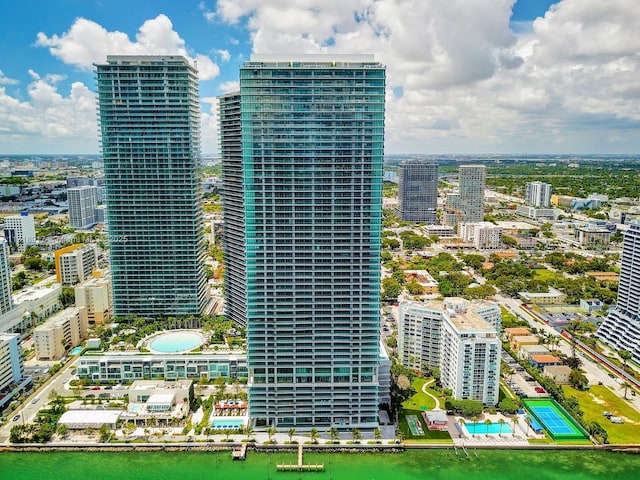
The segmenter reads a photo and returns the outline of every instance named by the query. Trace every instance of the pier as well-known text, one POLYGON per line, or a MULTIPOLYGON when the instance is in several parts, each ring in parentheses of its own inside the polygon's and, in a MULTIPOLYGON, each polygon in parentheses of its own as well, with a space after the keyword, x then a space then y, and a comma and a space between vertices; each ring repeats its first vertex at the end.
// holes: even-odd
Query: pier
POLYGON ((239 447, 239 449, 234 449, 232 452, 232 459, 235 460, 246 460, 247 444, 244 444, 239 447))
POLYGON ((300 444, 298 447, 298 460, 297 464, 277 464, 276 467, 278 471, 296 471, 300 472, 303 471, 324 471, 324 464, 303 464, 303 445, 300 444))

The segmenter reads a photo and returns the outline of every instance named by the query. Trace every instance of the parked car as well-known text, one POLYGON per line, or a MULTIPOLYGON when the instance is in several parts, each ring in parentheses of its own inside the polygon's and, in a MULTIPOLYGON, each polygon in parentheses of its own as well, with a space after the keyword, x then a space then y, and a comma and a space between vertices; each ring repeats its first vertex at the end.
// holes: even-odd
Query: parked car
POLYGON ((20 417, 20 414, 16 415, 12 418, 13 423, 14 422, 15 422, 20 419, 21 415, 20 417))
POLYGON ((614 416, 611 416, 609 419, 612 423, 617 424, 623 424, 624 422, 622 418, 614 416))
POLYGON ((91 390, 99 390, 102 388, 98 386, 95 387, 92 387, 91 390))
POLYGON ((536 392, 541 394, 546 393, 545 389, 541 387, 535 387, 535 390, 536 392))
POLYGON ((40 399, 41 398, 38 397, 34 398, 31 402, 32 404, 36 404, 40 399))
POLYGON ((613 415, 612 413, 607 411, 603 411, 602 414, 604 416, 608 418, 609 418, 613 415))

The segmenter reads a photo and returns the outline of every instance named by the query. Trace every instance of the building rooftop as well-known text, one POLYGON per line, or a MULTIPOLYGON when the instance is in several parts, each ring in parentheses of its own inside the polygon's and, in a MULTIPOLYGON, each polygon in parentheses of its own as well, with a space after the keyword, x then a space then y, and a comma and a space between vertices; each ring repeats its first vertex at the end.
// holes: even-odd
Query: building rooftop
POLYGON ((66 309, 56 313, 51 317, 44 323, 35 327, 34 332, 37 331, 47 330, 51 328, 63 325, 72 318, 79 316, 79 309, 75 307, 70 307, 66 309))
POLYGON ((513 336, 512 340, 519 343, 528 342, 534 342, 537 344, 539 341, 538 337, 530 335, 526 335, 522 336, 513 336))
POLYGON ((561 360, 557 357, 553 355, 549 354, 533 354, 530 358, 537 363, 555 363, 560 361, 561 360))
POLYGON ((55 283, 48 287, 34 288, 23 291, 18 293, 13 296, 14 303, 17 304, 27 301, 36 301, 54 292, 60 288, 60 284, 55 283))

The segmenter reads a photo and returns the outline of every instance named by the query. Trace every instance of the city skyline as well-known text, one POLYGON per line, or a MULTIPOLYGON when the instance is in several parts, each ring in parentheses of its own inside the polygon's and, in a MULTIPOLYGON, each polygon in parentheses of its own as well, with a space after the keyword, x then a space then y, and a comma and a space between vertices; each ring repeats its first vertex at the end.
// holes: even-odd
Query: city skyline
POLYGON ((203 153, 217 153, 215 97, 238 86, 237 68, 252 53, 324 53, 373 52, 387 68, 387 153, 634 153, 640 151, 638 99, 634 89, 640 62, 635 31, 639 13, 633 0, 603 2, 568 0, 508 0, 477 2, 472 6, 455 2, 378 0, 312 1, 302 6, 288 0, 275 2, 189 1, 178 4, 169 1, 109 2, 42 2, 34 16, 29 3, 4 2, 0 7, 0 47, 11 54, 0 60, 0 113, 4 119, 0 136, 1 154, 97 153, 92 65, 110 54, 184 54, 199 65, 201 88, 203 153))

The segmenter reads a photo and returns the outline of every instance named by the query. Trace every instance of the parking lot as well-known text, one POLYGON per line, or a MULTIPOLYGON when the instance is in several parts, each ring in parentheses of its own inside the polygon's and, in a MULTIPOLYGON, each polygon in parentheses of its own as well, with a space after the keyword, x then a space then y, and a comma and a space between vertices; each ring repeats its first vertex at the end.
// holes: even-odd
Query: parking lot
POLYGON ((549 396, 542 386, 532 377, 527 373, 523 367, 519 364, 506 352, 502 352, 502 357, 508 366, 512 368, 514 372, 511 376, 507 378, 507 383, 514 393, 519 396, 535 398, 547 397, 549 396))

